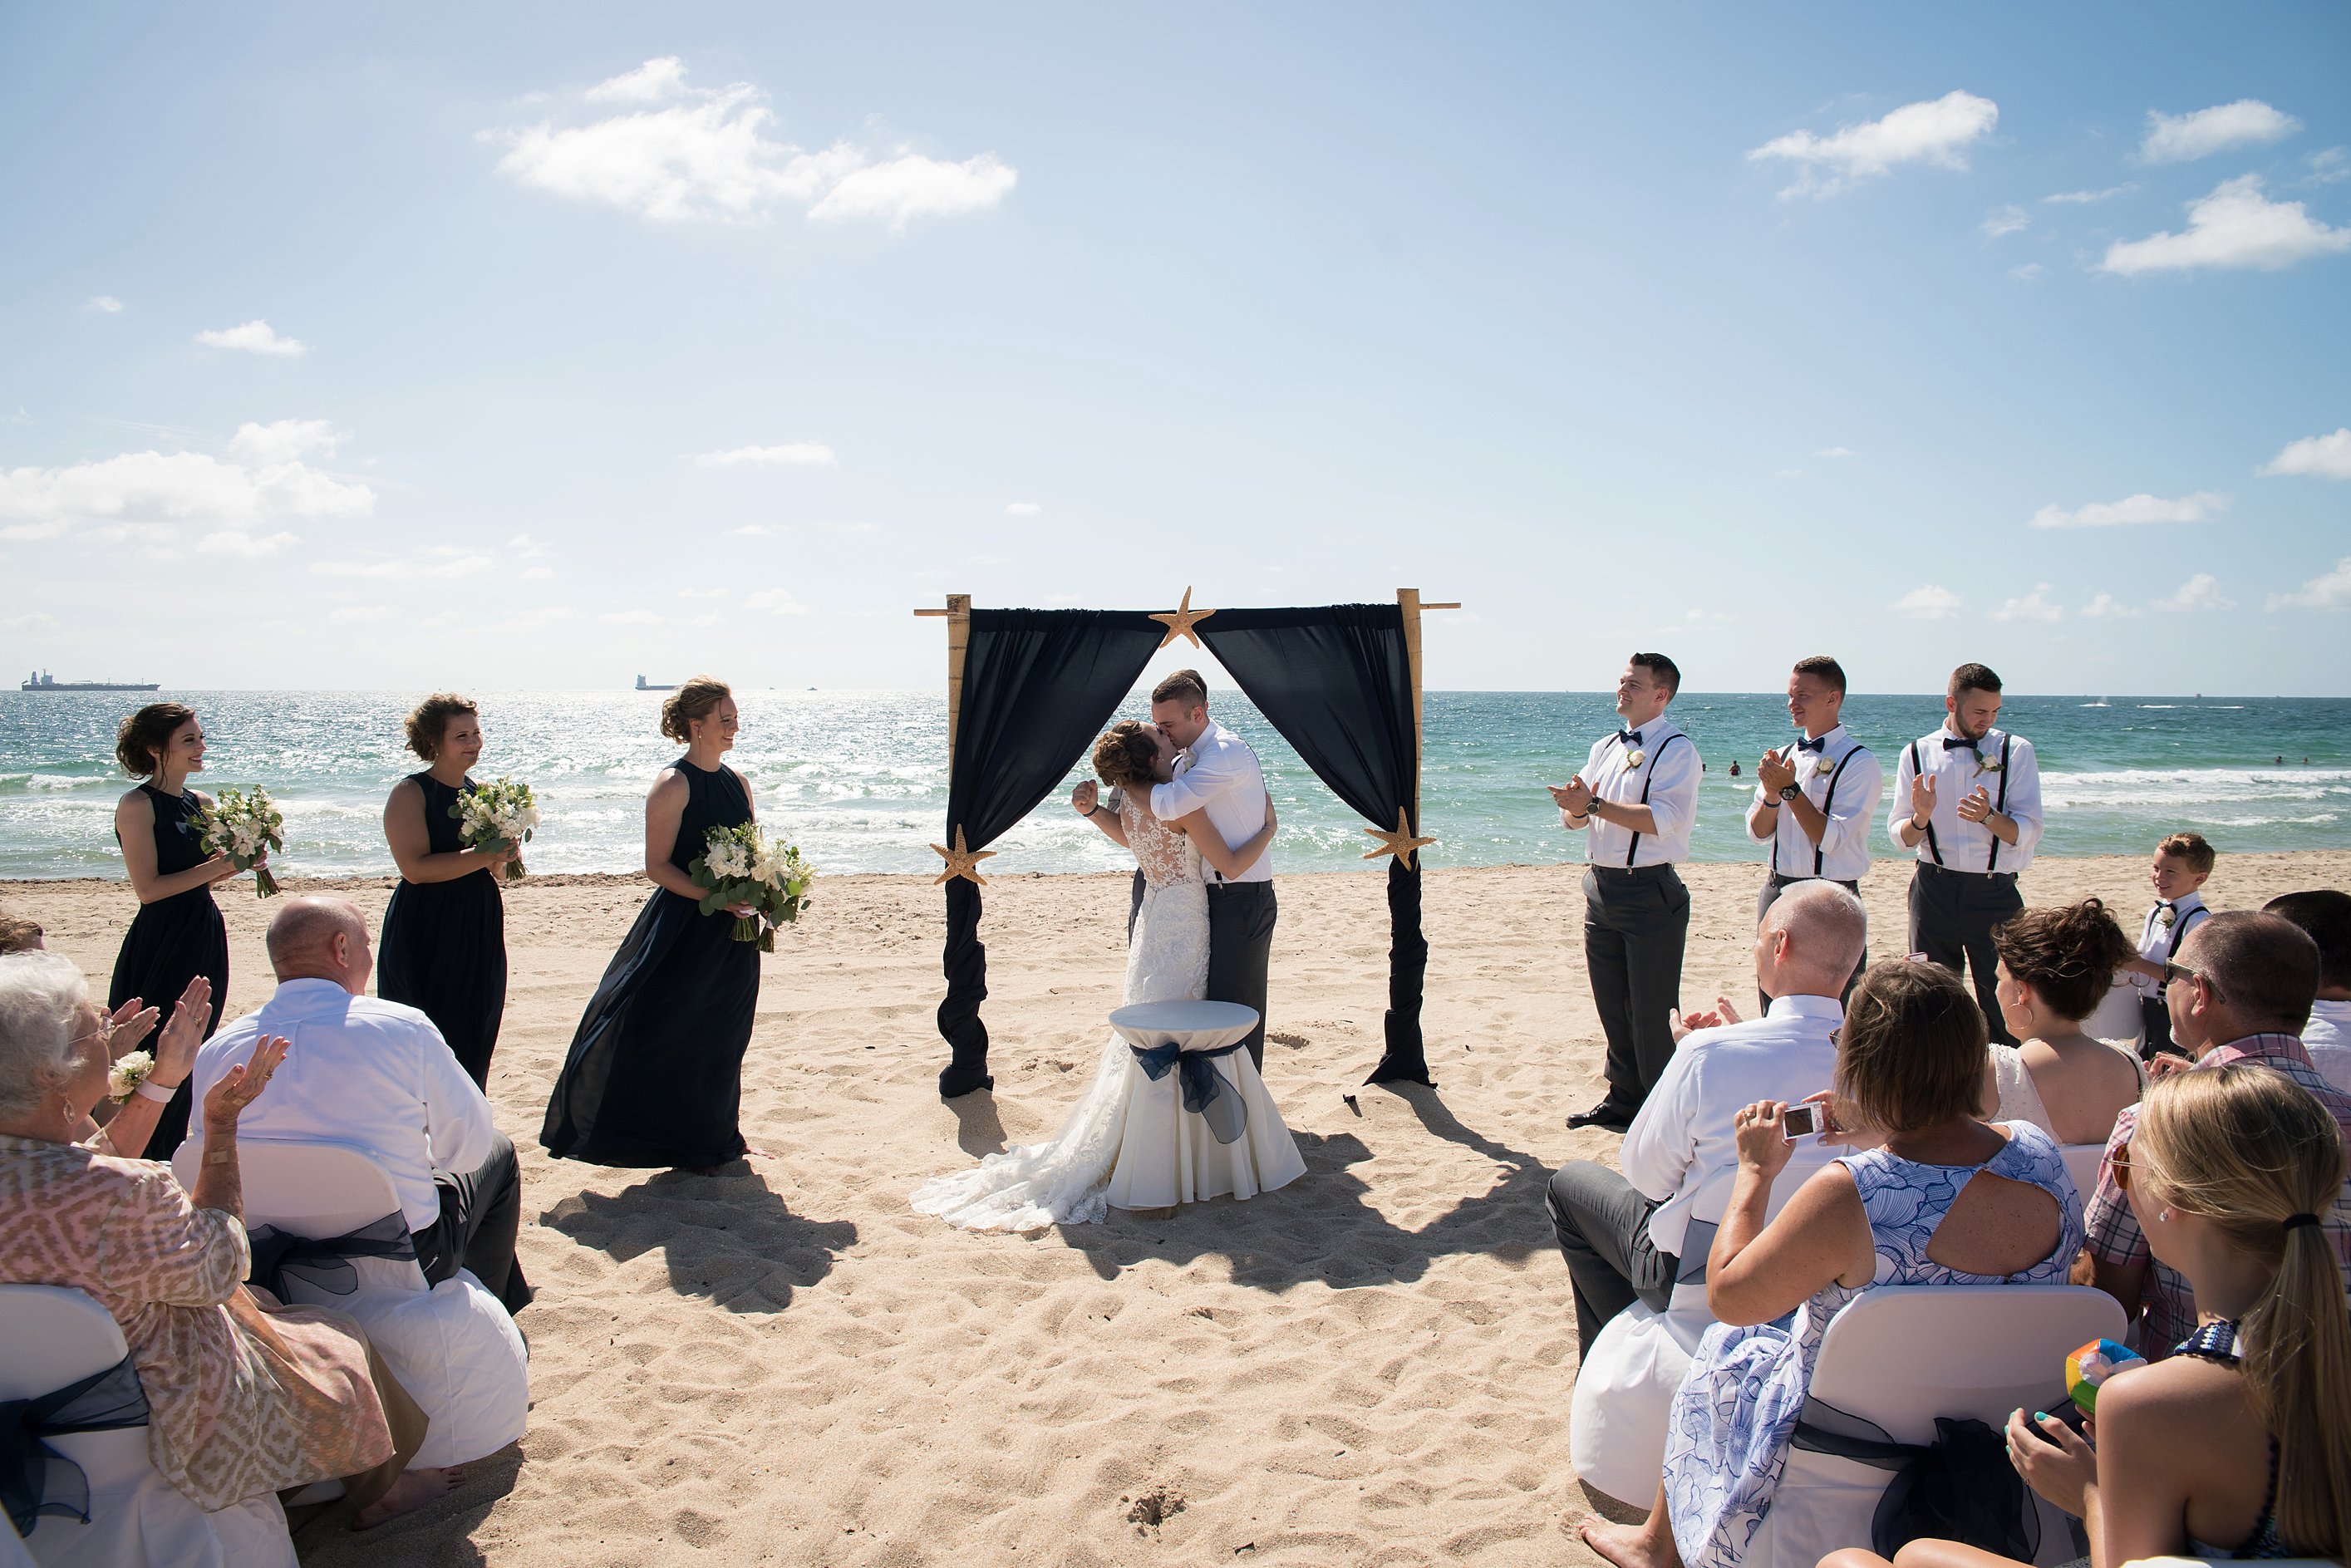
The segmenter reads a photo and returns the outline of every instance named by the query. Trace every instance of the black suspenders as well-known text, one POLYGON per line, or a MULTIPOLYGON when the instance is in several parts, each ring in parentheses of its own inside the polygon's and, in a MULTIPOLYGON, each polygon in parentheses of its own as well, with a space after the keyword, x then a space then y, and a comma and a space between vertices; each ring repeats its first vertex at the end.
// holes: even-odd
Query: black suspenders
MULTIPOLYGON (((1932 822, 1931 813, 1925 830, 1926 841, 1934 862, 1939 867, 1944 864, 1932 822)), ((1920 758, 1919 742, 1914 739, 1909 747, 1911 764, 1913 768, 1914 782, 1923 772, 1920 758)))
MULTIPOLYGON (((1856 744, 1838 761, 1832 772, 1819 808, 1824 818, 1830 818, 1835 789, 1844 770, 1853 758, 1866 748, 1856 744)), ((1815 847, 1813 873, 1816 878, 1823 875, 1825 847, 1828 827, 1824 826, 1823 839, 1815 847)))
MULTIPOLYGON (((1665 748, 1669 746, 1672 739, 1683 737, 1677 733, 1667 737, 1659 742, 1645 770, 1644 786, 1638 803, 1646 807, 1649 801, 1656 763, 1662 758, 1665 748)), ((1636 831, 1632 833, 1625 862, 1626 869, 1633 868, 1639 841, 1642 835, 1636 831)))
MULTIPOLYGON (((2000 768, 2001 780, 1994 810, 2004 814, 2006 795, 2009 779, 2009 764, 2012 736, 2003 735, 2000 768)), ((1998 856, 2003 841, 1996 834, 1991 832, 1987 823, 1986 830, 1991 840, 1987 862, 1987 875, 1996 871, 1998 856)))

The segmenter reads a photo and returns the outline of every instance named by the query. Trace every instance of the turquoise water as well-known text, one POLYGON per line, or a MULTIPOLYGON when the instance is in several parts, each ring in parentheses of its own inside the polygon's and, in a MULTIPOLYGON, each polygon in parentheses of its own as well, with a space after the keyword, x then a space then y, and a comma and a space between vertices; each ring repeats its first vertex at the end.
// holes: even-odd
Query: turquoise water
MULTIPOLYGON (((2043 853, 2139 852, 2173 829, 2200 830, 2224 852, 2351 847, 2351 699, 2013 697, 2002 716, 2040 750, 2049 821, 2043 853)), ((944 698, 935 693, 742 691, 743 737, 732 758, 751 781, 764 818, 793 835, 818 867, 834 873, 934 871, 946 796, 944 698)), ((298 875, 389 872, 379 817, 390 785, 418 765, 400 748, 400 721, 416 693, 166 692, 199 708, 212 743, 206 785, 265 785, 281 802, 288 838, 279 865, 298 875)), ((1614 716, 1604 694, 1446 693, 1426 695, 1423 829, 1440 840, 1426 855, 1432 866, 1556 862, 1576 853, 1541 787, 1566 779, 1614 716)), ((528 862, 543 871, 626 871, 640 863, 642 795, 677 747, 656 734, 657 693, 596 692, 477 693, 489 745, 480 774, 526 778, 540 795, 545 820, 528 862)), ((119 876, 110 814, 125 784, 110 762, 114 727, 136 702, 116 694, 36 695, 0 692, 0 877, 119 876)), ((1709 765, 1692 854, 1698 860, 1760 861, 1741 825, 1756 756, 1790 734, 1779 695, 1687 694, 1673 709, 1709 765), (1727 777, 1734 756, 1751 777, 1727 777)), ((1327 793, 1247 703, 1224 696, 1217 714, 1259 747, 1282 818, 1276 863, 1290 871, 1364 869, 1363 824, 1327 793)), ((998 841, 990 870, 1054 872, 1114 869, 1122 855, 1055 798, 998 841)), ((1845 719, 1892 768, 1895 749, 1940 722, 1939 696, 1855 696, 1845 719)))

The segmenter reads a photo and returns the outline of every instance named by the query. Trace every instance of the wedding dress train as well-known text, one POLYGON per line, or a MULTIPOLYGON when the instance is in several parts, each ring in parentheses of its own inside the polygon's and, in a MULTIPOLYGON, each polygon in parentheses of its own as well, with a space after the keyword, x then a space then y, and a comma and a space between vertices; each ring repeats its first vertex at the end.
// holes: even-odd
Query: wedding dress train
MULTIPOLYGON (((1138 1067, 1126 1040, 1113 1032, 1104 1045, 1090 1085, 1052 1141, 990 1154, 977 1166, 928 1180, 913 1195, 912 1207, 965 1229, 1024 1231, 1103 1219, 1109 1207, 1155 1207, 1228 1195, 1244 1197, 1285 1185, 1305 1172, 1303 1160, 1246 1051, 1219 1058, 1213 1064, 1248 1108, 1248 1127, 1233 1145, 1218 1145, 1198 1115, 1182 1113, 1176 1073, 1154 1082, 1138 1067)), ((1130 942, 1123 1005, 1202 999, 1206 991, 1209 933, 1207 897, 1196 851, 1184 834, 1160 822, 1131 794, 1118 808, 1129 843, 1144 873, 1145 889, 1130 942)))

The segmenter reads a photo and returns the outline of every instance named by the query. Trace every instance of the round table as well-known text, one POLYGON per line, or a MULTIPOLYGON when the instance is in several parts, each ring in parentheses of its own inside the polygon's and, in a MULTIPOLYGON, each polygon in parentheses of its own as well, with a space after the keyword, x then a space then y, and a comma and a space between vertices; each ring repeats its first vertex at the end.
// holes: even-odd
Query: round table
POLYGON ((1134 1049, 1148 1051, 1172 1042, 1186 1052, 1214 1051, 1241 1040, 1256 1028, 1259 1016, 1256 1009, 1241 1004, 1200 1000, 1136 1004, 1120 1008, 1109 1015, 1109 1023, 1134 1049))

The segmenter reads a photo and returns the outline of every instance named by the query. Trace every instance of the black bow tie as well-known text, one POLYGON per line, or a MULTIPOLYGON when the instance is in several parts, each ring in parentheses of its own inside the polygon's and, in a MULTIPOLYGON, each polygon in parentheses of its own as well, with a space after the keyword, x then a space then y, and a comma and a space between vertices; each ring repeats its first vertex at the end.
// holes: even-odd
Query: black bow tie
POLYGON ((1942 739, 1942 746, 1947 750, 1963 748, 1980 751, 1980 739, 1946 736, 1942 739))
POLYGON ((1824 736, 1818 738, 1800 737, 1796 743, 1796 749, 1800 752, 1818 752, 1823 750, 1828 737, 1824 736))
POLYGON ((1637 747, 1643 742, 1643 737, 1640 731, 1620 729, 1616 736, 1621 743, 1627 747, 1637 747))

